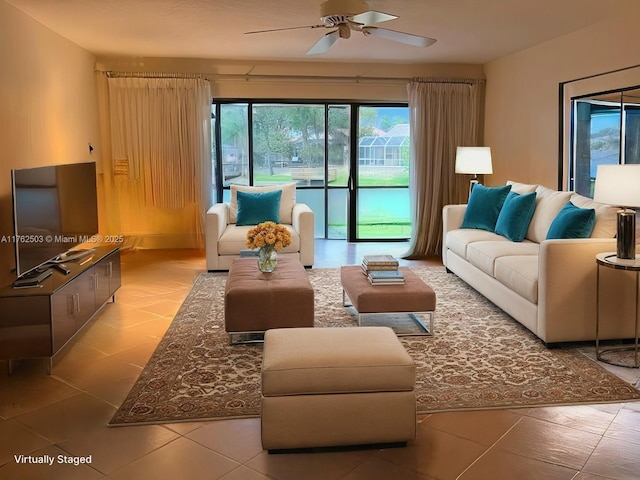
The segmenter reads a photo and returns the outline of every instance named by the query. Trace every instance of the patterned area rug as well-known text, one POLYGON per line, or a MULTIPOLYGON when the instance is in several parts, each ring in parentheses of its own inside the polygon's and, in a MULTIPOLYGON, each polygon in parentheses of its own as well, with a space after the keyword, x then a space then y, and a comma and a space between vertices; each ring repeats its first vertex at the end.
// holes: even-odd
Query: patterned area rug
MULTIPOLYGON (((615 402, 640 399, 640 392, 573 348, 547 349, 539 339, 455 276, 436 266, 412 269, 437 293, 437 304, 432 336, 401 337, 401 341, 417 365, 417 408, 419 413, 472 409, 509 408, 567 404, 615 402)), ((179 422, 260 416, 260 369, 262 357, 262 344, 231 346, 224 328, 223 299, 226 273, 205 273, 200 275, 169 328, 136 383, 111 421, 111 426, 122 425, 179 422)), ((315 327, 340 327, 357 325, 353 309, 343 307, 338 269, 313 269, 308 271, 315 293, 315 327)))

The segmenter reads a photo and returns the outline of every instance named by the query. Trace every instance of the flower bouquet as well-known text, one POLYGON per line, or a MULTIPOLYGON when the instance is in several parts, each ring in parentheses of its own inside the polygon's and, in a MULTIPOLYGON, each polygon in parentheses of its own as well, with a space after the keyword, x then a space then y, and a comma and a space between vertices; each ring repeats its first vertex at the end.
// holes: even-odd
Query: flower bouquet
POLYGON ((277 251, 291 244, 291 235, 288 229, 284 226, 271 221, 267 221, 259 224, 252 228, 247 232, 246 243, 247 248, 252 249, 259 249, 258 262, 259 269, 264 272, 272 272, 275 268, 277 261, 277 251))

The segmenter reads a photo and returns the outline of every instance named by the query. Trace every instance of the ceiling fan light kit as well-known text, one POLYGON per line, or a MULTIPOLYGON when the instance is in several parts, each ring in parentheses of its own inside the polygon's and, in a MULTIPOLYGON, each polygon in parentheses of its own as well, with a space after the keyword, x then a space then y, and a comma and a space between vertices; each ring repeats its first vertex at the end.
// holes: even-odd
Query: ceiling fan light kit
POLYGON ((364 0, 327 0, 320 5, 322 24, 246 32, 248 34, 261 33, 308 28, 312 29, 319 28, 330 28, 335 29, 326 34, 307 51, 307 55, 321 54, 328 51, 338 38, 349 39, 352 31, 362 32, 365 37, 371 36, 418 47, 427 47, 435 43, 436 39, 373 26, 375 24, 391 20, 397 19, 397 16, 372 10, 364 0))

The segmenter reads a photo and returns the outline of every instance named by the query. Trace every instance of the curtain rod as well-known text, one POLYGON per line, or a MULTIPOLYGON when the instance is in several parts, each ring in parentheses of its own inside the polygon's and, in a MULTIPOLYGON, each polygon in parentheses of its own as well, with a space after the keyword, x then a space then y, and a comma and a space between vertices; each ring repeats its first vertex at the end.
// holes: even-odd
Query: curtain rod
POLYGON ((201 74, 180 73, 160 72, 130 72, 110 71, 106 71, 105 74, 110 78, 124 78, 128 77, 139 78, 163 78, 186 79, 207 79, 201 74))
POLYGON ((206 77, 215 80, 242 80, 246 81, 257 80, 284 80, 307 81, 350 82, 356 83, 365 82, 373 82, 406 83, 414 81, 428 83, 462 83, 473 84, 486 81, 482 79, 456 78, 434 78, 412 77, 391 77, 369 76, 333 76, 311 75, 299 75, 249 74, 211 74, 206 77))
POLYGON ((150 72, 131 72, 105 71, 106 75, 111 78, 122 77, 165 78, 180 78, 191 79, 195 78, 223 82, 226 80, 233 81, 244 81, 248 82, 253 81, 285 81, 287 80, 299 82, 326 82, 365 83, 405 84, 410 82, 433 83, 465 83, 470 85, 484 82, 484 79, 455 78, 397 77, 365 76, 334 76, 312 75, 244 74, 222 74, 188 73, 150 72))
POLYGON ((453 78, 445 77, 439 78, 417 77, 413 77, 410 81, 421 83, 455 83, 473 85, 486 82, 486 80, 481 78, 476 79, 470 78, 453 78))

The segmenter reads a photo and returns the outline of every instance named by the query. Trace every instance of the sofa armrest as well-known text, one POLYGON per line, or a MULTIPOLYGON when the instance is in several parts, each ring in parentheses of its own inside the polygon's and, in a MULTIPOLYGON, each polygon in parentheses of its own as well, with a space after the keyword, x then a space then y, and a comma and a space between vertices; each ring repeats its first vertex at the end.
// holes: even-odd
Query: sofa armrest
POLYGON ((442 245, 442 261, 446 263, 446 252, 447 248, 446 243, 446 236, 448 231, 459 229, 462 223, 467 205, 465 204, 458 204, 456 205, 448 205, 444 206, 442 216, 443 220, 442 245))
POLYGON ((595 332, 596 286, 596 254, 616 250, 616 239, 588 238, 586 239, 567 239, 545 240, 540 244, 538 290, 538 336, 548 343, 562 342, 570 338, 578 338, 593 339, 595 332))
POLYGON ((210 271, 220 269, 219 264, 218 241, 225 230, 227 226, 229 218, 229 206, 225 203, 216 203, 207 212, 205 216, 205 239, 206 261, 206 268, 210 271))
POLYGON ((298 232, 300 239, 300 260, 303 265, 309 267, 313 265, 314 261, 314 241, 315 237, 314 230, 314 213, 307 204, 298 203, 294 205, 292 213, 292 227, 298 232))

